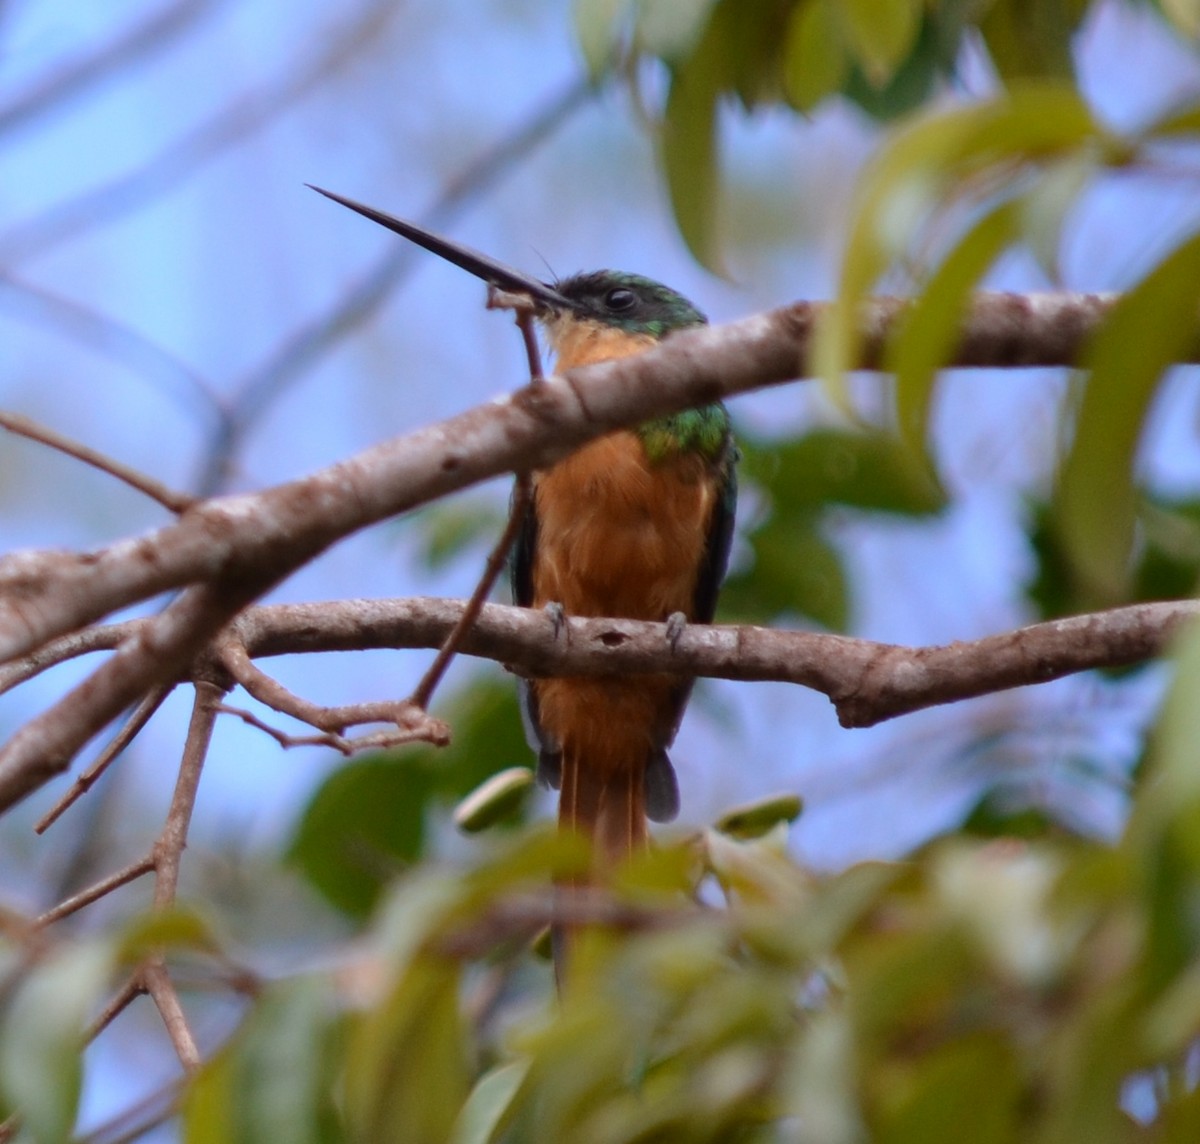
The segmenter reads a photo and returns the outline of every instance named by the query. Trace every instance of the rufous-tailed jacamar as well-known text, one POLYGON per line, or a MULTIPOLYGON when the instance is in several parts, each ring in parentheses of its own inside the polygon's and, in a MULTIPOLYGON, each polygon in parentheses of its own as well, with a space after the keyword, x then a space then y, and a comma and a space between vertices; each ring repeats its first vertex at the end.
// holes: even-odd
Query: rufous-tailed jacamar
MULTIPOLYGON (((568 615, 667 621, 675 632, 682 621, 710 622, 728 559, 736 498, 735 453, 725 407, 715 403, 603 435, 533 477, 533 493, 511 564, 515 603, 568 615)), ((521 685, 527 737, 538 754, 538 778, 560 790, 559 823, 594 840, 597 859, 610 865, 645 846, 647 817, 667 822, 679 811, 678 786, 668 754, 691 689, 691 679, 666 674, 538 679, 521 685)), ((562 371, 639 352, 677 330, 705 323, 705 316, 674 290, 635 274, 602 270, 547 284, 414 225, 329 192, 320 192, 505 291, 529 296, 562 371)))

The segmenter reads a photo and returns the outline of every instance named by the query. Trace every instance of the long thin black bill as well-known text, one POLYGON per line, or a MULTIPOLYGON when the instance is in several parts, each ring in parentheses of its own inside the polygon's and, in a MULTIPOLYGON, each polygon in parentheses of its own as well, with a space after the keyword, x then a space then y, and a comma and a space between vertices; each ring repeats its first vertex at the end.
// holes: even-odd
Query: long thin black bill
POLYGON ((305 184, 315 191, 381 225, 487 282, 513 293, 524 293, 554 311, 578 309, 577 305, 549 285, 497 261, 478 251, 440 236, 406 221, 311 184, 305 184))

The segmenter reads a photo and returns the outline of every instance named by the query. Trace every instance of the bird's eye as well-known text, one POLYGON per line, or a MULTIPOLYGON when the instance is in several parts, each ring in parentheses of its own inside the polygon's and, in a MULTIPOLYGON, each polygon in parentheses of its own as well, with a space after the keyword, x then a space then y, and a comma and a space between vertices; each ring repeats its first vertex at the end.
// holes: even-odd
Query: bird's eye
POLYGON ((613 312, 625 312, 631 310, 637 303, 637 295, 633 290, 626 287, 615 287, 607 292, 604 297, 604 303, 607 309, 613 312))

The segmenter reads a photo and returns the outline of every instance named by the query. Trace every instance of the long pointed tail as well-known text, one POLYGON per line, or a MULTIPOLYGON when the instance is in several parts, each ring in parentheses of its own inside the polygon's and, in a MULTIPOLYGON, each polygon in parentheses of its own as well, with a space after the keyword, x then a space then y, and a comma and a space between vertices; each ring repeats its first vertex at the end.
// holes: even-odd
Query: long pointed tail
MULTIPOLYGON (((613 765, 612 761, 593 757, 584 749, 567 747, 563 752, 561 789, 558 818, 560 829, 574 832, 589 840, 593 849, 591 876, 564 881, 560 893, 566 893, 605 881, 606 874, 648 846, 645 792, 645 765, 613 765)), ((575 927, 561 924, 554 926, 553 942, 556 976, 561 989, 564 983, 575 927)))

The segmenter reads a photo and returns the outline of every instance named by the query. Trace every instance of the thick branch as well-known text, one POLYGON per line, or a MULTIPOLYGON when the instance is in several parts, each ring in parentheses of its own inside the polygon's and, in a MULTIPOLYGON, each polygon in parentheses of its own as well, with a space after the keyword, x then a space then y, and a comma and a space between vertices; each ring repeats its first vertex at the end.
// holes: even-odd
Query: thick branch
MULTIPOLYGON (((118 609, 171 589, 197 584, 152 624, 149 639, 131 641, 65 700, 16 734, 0 752, 0 810, 62 770, 91 736, 152 686, 186 667, 205 644, 240 609, 340 538, 360 528, 507 471, 544 467, 591 438, 669 412, 803 375, 811 336, 821 305, 800 304, 723 327, 685 331, 643 354, 590 366, 528 386, 507 397, 371 449, 304 478, 256 494, 204 501, 158 531, 87 553, 21 552, 0 560, 0 659, 11 659, 118 609)), ((1110 301, 1096 295, 978 295, 965 323, 958 365, 1070 364, 1110 301)), ((864 309, 864 366, 876 363, 882 335, 904 306, 898 299, 879 299, 864 309)))
MULTIPOLYGON (((1036 624, 978 640, 915 648, 831 634, 729 625, 688 625, 672 649, 664 625, 626 620, 567 618, 569 638, 557 637, 542 611, 486 604, 459 649, 466 654, 496 660, 528 675, 592 675, 673 672, 746 681, 791 682, 828 694, 845 727, 864 727, 917 710, 1018 686, 1037 684, 1085 670, 1142 662, 1163 654, 1180 625, 1200 614, 1200 601, 1163 601, 1036 624)), ((407 598, 276 605, 247 609, 234 622, 233 631, 248 654, 257 657, 352 650, 438 648, 463 615, 464 602, 437 598, 407 598)), ((119 647, 147 619, 88 630, 62 645, 76 655, 119 647)))

